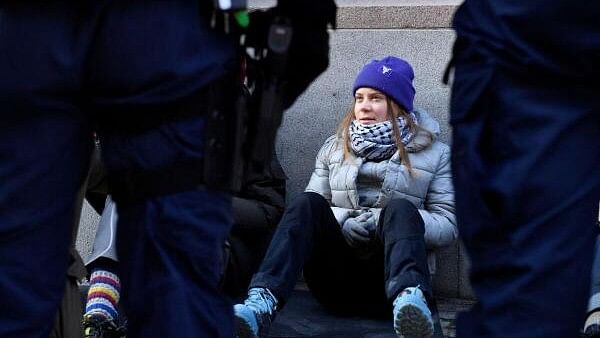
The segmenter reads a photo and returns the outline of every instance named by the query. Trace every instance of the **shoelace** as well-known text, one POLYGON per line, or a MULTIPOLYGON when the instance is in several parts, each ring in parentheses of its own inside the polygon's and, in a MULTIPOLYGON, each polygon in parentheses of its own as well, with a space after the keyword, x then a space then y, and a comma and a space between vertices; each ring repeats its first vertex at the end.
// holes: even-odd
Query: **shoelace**
POLYGON ((265 288, 253 288, 249 290, 248 297, 244 303, 248 306, 255 309, 259 312, 267 313, 270 315, 272 315, 276 309, 276 300, 275 296, 271 292, 271 291, 265 288))
POLYGON ((427 304, 427 302, 423 292, 422 291, 419 284, 415 287, 413 287, 405 288, 393 302, 393 306, 395 306, 397 302, 399 302, 401 296, 405 294, 413 294, 418 295, 425 304, 427 304), (416 291, 418 290, 419 292, 416 291))

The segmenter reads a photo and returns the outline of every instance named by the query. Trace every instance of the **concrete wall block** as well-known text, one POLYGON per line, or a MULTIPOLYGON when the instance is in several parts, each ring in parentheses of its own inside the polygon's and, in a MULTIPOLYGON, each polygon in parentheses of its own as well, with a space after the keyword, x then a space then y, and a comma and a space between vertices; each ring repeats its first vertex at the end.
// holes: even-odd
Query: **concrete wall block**
POLYGON ((446 28, 451 27, 452 16, 455 10, 455 5, 433 5, 411 6, 377 6, 373 5, 368 7, 340 7, 337 14, 338 28, 343 29, 347 28, 364 29, 408 29, 431 28, 446 28))
MULTIPOLYGON (((455 11, 462 0, 335 0, 338 7, 337 21, 338 28, 371 29, 410 29, 433 28, 449 28, 455 11)), ((258 9, 269 8, 276 4, 276 0, 249 0, 249 7, 258 9)))
POLYGON ((436 258, 436 272, 433 276, 433 287, 435 295, 442 297, 455 298, 460 292, 459 290, 460 286, 459 282, 460 278, 459 259, 459 251, 458 244, 453 244, 455 245, 440 249, 435 252, 436 258))

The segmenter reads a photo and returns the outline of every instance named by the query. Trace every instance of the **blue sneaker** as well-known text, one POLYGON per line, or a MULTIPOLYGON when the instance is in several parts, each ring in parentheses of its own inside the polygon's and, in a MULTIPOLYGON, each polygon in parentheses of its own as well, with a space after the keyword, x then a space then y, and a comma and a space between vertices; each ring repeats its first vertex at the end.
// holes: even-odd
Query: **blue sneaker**
POLYGON ((584 327, 584 331, 582 335, 583 338, 600 338, 600 312, 597 308, 587 316, 584 327))
POLYGON ((422 291, 417 287, 410 287, 403 290, 396 298, 393 303, 394 328, 397 335, 401 338, 428 338, 433 336, 433 321, 431 312, 428 307, 422 291))
POLYGON ((584 332, 582 335, 583 338, 599 338, 600 336, 600 325, 598 324, 593 324, 586 327, 584 332))
POLYGON ((251 288, 248 292, 248 297, 243 304, 238 304, 234 305, 234 312, 237 338, 266 338, 271 324, 275 317, 277 306, 277 300, 270 290, 263 288, 251 288))

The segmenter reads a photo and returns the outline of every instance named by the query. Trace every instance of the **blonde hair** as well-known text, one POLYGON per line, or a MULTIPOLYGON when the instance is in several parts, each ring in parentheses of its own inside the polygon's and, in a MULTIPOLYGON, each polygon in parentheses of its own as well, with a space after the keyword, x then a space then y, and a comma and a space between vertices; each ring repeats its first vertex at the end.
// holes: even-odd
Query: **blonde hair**
MULTIPOLYGON (((413 175, 413 170, 404 145, 401 140, 401 134, 396 122, 398 117, 401 116, 405 118, 410 132, 414 135, 421 131, 429 133, 430 132, 418 126, 408 113, 401 107, 386 95, 388 121, 390 121, 392 126, 394 140, 400 156, 402 164, 406 166, 411 176, 413 175)), ((337 138, 342 141, 343 147, 344 161, 350 158, 352 150, 350 140, 349 129, 351 124, 355 119, 355 111, 356 99, 354 99, 352 104, 340 123, 337 130, 337 138)))

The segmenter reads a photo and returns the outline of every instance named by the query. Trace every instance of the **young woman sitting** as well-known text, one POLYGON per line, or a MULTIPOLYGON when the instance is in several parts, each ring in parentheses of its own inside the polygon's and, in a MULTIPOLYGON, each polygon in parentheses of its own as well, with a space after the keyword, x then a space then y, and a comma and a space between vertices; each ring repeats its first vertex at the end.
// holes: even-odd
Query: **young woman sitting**
POLYGON ((318 154, 314 171, 305 192, 301 194, 287 207, 258 273, 254 275, 245 302, 234 306, 238 337, 265 337, 276 313, 288 299, 302 270, 308 286, 315 298, 328 309, 334 311, 371 313, 383 310, 393 312, 395 332, 401 337, 430 337, 433 333, 433 319, 427 304, 432 295, 426 249, 452 244, 457 238, 451 177, 449 147, 435 139, 439 131, 439 124, 425 112, 412 109, 415 90, 412 82, 414 75, 412 67, 404 60, 394 57, 369 62, 360 72, 353 85, 354 103, 340 124, 337 134, 327 139, 318 154))

